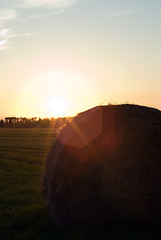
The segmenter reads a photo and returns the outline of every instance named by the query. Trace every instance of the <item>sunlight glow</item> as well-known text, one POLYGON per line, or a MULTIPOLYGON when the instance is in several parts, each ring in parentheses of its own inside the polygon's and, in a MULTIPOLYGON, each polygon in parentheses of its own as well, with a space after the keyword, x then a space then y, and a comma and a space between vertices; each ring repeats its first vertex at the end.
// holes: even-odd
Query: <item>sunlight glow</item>
POLYGON ((48 111, 50 116, 57 117, 61 117, 66 116, 68 109, 68 103, 66 99, 62 96, 54 96, 50 98, 48 102, 47 111, 48 111))
POLYGON ((15 106, 13 110, 17 117, 23 115, 29 117, 35 116, 43 118, 47 117, 51 118, 52 117, 62 117, 67 116, 67 117, 76 115, 78 113, 96 105, 98 100, 97 96, 99 91, 94 87, 94 83, 91 84, 90 79, 87 74, 83 73, 79 70, 80 71, 72 71, 69 67, 68 71, 64 66, 59 69, 53 68, 54 69, 49 68, 43 69, 40 74, 40 69, 46 67, 38 65, 37 69, 34 68, 32 73, 25 78, 21 88, 19 97, 14 105, 15 106), (21 101, 19 100, 21 97, 21 101))

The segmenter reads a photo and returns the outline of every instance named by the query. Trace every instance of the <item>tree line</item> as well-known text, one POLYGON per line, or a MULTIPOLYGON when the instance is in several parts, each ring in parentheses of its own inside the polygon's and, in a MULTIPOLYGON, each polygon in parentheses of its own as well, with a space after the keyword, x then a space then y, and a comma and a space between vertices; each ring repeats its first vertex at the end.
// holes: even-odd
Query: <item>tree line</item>
POLYGON ((69 121, 73 118, 69 117, 57 118, 43 118, 45 119, 35 117, 31 118, 21 117, 20 118, 14 117, 6 117, 5 119, 1 119, 0 122, 0 128, 50 128, 58 129, 62 127, 69 121))

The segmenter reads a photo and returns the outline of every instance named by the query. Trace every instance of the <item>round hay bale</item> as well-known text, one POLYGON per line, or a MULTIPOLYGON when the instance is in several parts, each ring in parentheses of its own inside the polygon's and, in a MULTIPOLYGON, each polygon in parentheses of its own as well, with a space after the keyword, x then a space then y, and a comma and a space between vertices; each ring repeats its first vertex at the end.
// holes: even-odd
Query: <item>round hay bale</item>
POLYGON ((110 221, 131 220, 137 221, 158 220, 161 216, 161 111, 151 108, 135 105, 126 104, 124 105, 117 105, 99 106, 79 114, 61 130, 50 152, 46 162, 44 181, 44 191, 48 202, 51 215, 55 224, 61 226, 73 224, 92 223, 105 223, 110 221))

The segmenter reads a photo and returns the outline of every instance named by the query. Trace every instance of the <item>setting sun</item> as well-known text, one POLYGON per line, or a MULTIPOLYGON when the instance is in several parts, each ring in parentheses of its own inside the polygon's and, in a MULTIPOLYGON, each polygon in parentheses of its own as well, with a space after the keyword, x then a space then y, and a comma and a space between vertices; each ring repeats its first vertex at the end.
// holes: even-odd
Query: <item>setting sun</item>
POLYGON ((160 31, 161 13, 161 1, 146 1, 146 9, 144 1, 107 1, 52 0, 19 0, 11 1, 1 1, 0 12, 0 98, 1 105, 0 114, 0 119, 10 116, 21 117, 38 117, 42 118, 66 116, 73 116, 78 113, 98 105, 105 105, 109 103, 133 103, 142 105, 146 105, 161 109, 160 91, 161 93, 161 70, 160 66, 161 58, 161 36, 160 31))
POLYGON ((62 117, 66 115, 68 110, 68 104, 67 99, 66 99, 62 96, 54 96, 49 99, 47 108, 49 113, 49 115, 57 117, 62 117))

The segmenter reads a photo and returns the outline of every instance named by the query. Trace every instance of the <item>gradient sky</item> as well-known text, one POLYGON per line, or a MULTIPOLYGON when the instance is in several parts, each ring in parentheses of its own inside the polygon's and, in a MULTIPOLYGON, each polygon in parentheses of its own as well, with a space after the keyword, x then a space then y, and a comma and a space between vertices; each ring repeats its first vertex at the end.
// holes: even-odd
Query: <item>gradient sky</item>
POLYGON ((96 105, 112 103, 132 103, 150 106, 161 109, 161 0, 64 0, 0 0, 0 100, 1 104, 0 111, 0 116, 24 116, 28 117, 33 116, 49 117, 58 115, 52 106, 58 104, 55 99, 59 99, 67 105, 62 114, 69 115, 85 110, 96 105))

